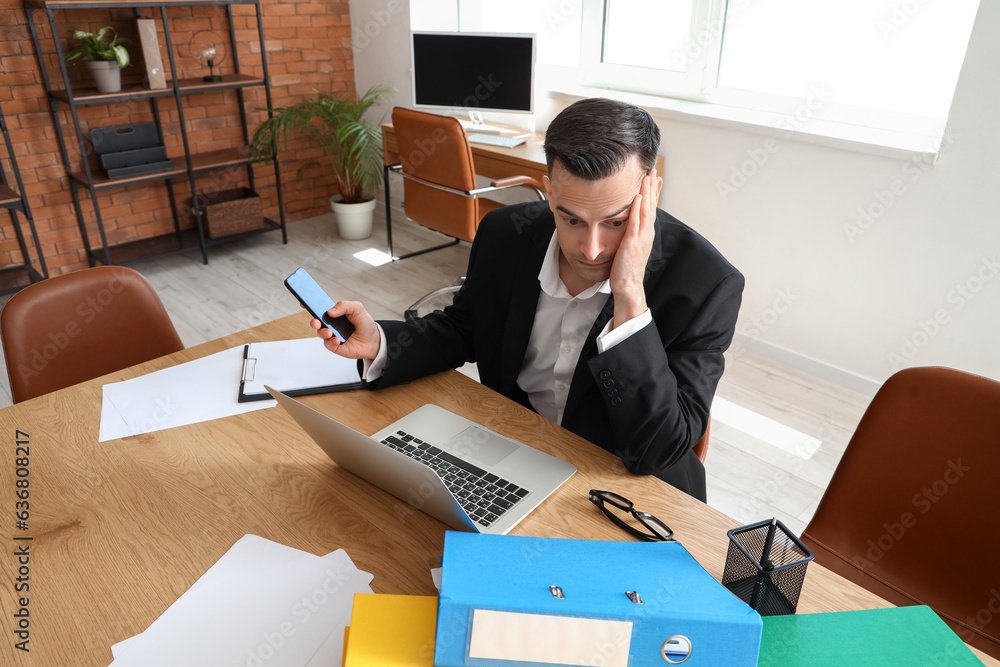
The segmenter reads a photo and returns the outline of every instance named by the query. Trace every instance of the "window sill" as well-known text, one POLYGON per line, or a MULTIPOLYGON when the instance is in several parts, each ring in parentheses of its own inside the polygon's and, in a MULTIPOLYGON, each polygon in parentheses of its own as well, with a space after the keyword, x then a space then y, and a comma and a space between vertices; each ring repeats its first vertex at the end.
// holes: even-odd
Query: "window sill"
POLYGON ((934 134, 898 131, 810 118, 807 105, 803 104, 803 113, 779 113, 711 103, 685 100, 586 86, 552 88, 550 93, 579 99, 596 96, 609 97, 641 106, 656 117, 739 130, 785 139, 885 157, 935 162, 939 153, 942 140, 940 133, 934 134))

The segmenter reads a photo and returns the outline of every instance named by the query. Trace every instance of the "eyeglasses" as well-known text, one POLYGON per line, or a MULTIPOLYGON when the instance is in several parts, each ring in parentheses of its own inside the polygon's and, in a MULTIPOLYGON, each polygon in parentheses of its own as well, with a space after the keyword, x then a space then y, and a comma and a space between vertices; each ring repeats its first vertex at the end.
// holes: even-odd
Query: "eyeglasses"
POLYGON ((647 541, 673 541, 673 531, 663 522, 651 514, 635 510, 632 501, 612 492, 597 490, 589 490, 589 500, 603 512, 611 521, 637 538, 647 541), (649 532, 644 532, 631 526, 606 507, 606 503, 633 516, 649 532))

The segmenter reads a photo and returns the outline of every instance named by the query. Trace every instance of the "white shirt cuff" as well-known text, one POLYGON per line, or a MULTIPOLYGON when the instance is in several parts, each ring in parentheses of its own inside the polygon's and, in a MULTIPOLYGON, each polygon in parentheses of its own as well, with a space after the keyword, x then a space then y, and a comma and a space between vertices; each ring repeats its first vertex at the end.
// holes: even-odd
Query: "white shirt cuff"
POLYGON ((597 338, 598 353, 601 354, 612 348, 637 332, 652 322, 651 311, 647 308, 644 312, 626 322, 622 325, 612 330, 613 319, 609 321, 597 338))
POLYGON ((370 382, 379 379, 383 373, 387 360, 387 346, 384 345, 385 338, 385 334, 381 326, 376 323, 380 338, 379 350, 376 357, 371 360, 363 360, 363 366, 362 379, 367 382, 370 382))

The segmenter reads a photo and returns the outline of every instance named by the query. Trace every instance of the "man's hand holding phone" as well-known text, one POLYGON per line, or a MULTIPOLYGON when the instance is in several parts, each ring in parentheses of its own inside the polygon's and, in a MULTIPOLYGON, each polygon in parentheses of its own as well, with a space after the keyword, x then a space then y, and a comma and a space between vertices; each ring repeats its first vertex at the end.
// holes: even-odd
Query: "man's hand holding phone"
POLYGON ((328 328, 319 320, 314 318, 311 322, 312 327, 318 332, 318 336, 325 341, 324 345, 331 351, 344 357, 356 359, 375 359, 380 348, 381 338, 378 327, 360 302, 348 301, 340 301, 326 313, 333 318, 346 317, 354 326, 354 332, 344 343, 328 328))
POLYGON ((325 340, 325 346, 332 351, 348 358, 374 358, 379 349, 380 337, 377 325, 359 302, 345 302, 335 303, 331 298, 304 268, 299 268, 285 280, 285 285, 301 304, 313 317, 311 324, 319 333, 319 337, 325 340), (364 356, 374 347, 371 356, 364 356))

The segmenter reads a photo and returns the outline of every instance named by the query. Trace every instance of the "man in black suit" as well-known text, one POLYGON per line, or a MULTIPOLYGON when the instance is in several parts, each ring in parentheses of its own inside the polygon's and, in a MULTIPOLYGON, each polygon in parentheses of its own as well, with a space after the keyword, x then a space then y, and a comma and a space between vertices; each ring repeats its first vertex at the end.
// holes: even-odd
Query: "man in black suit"
POLYGON ((692 449, 706 430, 713 395, 724 368, 723 354, 732 340, 745 280, 703 237, 657 207, 662 180, 655 173, 660 131, 645 110, 609 99, 587 99, 569 106, 552 121, 544 139, 549 175, 543 180, 549 200, 511 206, 489 213, 481 223, 472 247, 466 280, 450 307, 406 322, 374 321, 359 302, 339 302, 329 314, 348 316, 357 329, 344 345, 321 328, 319 334, 332 352, 364 360, 365 378, 383 387, 476 361, 482 383, 617 455, 632 473, 655 475, 699 499, 705 500, 705 470, 692 449))

